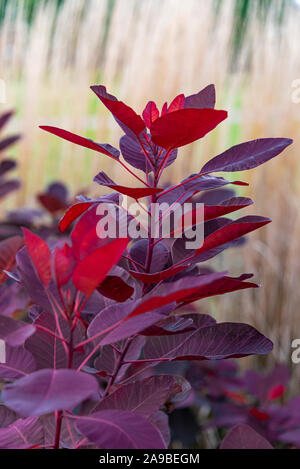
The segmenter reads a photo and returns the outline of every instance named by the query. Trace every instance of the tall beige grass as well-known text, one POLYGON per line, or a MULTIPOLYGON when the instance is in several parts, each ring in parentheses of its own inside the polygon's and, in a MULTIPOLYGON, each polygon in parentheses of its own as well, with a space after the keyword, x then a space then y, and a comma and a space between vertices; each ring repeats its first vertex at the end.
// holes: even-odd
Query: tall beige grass
MULTIPOLYGON (((102 169, 128 183, 127 176, 105 158, 60 141, 38 129, 38 124, 54 124, 101 141, 117 145, 120 133, 112 118, 89 90, 89 85, 95 82, 106 84, 109 90, 141 112, 147 100, 154 99, 160 104, 181 92, 193 93, 210 83, 216 83, 219 107, 229 110, 229 120, 200 144, 195 144, 182 152, 175 165, 168 170, 167 178, 178 182, 182 175, 199 169, 202 162, 233 143, 258 137, 287 136, 296 139, 293 147, 276 160, 242 177, 251 183, 248 193, 255 199, 255 212, 273 218, 273 223, 259 233, 251 235, 251 241, 245 249, 229 252, 217 262, 231 267, 231 272, 254 271, 256 279, 264 285, 260 290, 229 295, 221 301, 217 299, 207 305, 223 319, 248 321, 270 336, 275 341, 275 349, 268 359, 270 363, 275 360, 290 362, 291 340, 300 336, 300 320, 298 310, 300 302, 300 225, 298 205, 300 192, 299 175, 300 140, 299 135, 300 105, 292 101, 292 83, 300 77, 299 45, 300 41, 300 11, 294 7, 288 10, 281 28, 275 23, 276 4, 264 23, 258 20, 254 0, 252 18, 238 62, 233 66, 231 59, 231 44, 233 25, 233 1, 225 0, 216 18, 213 0, 116 0, 112 15, 108 20, 106 0, 66 0, 56 19, 53 4, 41 5, 30 29, 24 19, 22 0, 17 0, 15 8, 8 10, 0 34, 0 77, 7 82, 7 107, 18 107, 18 117, 13 124, 25 135, 17 150, 20 174, 24 189, 11 201, 19 205, 32 202, 33 193, 43 188, 46 182, 56 178, 63 179, 75 190, 89 184, 96 171, 102 169)), ((295 366, 295 376, 300 371, 295 366)))

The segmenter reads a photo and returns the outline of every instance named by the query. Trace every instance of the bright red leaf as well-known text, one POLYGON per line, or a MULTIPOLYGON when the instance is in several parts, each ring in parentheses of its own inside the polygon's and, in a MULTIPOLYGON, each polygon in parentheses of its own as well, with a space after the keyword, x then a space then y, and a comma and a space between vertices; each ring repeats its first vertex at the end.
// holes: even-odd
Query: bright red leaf
POLYGON ((32 262, 41 281, 46 288, 51 280, 51 254, 50 250, 45 241, 38 236, 27 229, 23 228, 24 237, 26 247, 32 262))
POLYGON ((90 296, 99 285, 105 278, 111 269, 119 260, 129 241, 129 238, 121 238, 115 240, 110 243, 105 245, 88 255, 88 256, 78 263, 73 273, 73 282, 77 289, 89 296, 90 296))
POLYGON ((193 142, 203 137, 209 132, 213 130, 218 124, 227 118, 227 112, 223 111, 219 111, 212 109, 182 109, 177 111, 169 113, 158 119, 153 123, 150 129, 153 142, 158 145, 168 150, 183 146, 193 142))

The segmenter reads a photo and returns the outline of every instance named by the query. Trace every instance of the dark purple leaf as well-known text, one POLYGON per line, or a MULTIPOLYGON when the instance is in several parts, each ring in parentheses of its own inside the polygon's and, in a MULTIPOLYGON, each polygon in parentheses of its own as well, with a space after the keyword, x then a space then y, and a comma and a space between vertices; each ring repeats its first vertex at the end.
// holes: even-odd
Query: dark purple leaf
POLYGON ((161 411, 159 411, 154 414, 148 419, 150 423, 151 423, 156 427, 160 434, 165 444, 165 446, 167 449, 170 443, 171 439, 171 437, 170 430, 168 420, 168 415, 161 411))
POLYGON ((190 317, 175 315, 162 320, 154 325, 142 331, 140 335, 149 336, 155 336, 168 335, 179 334, 193 330, 197 327, 194 324, 193 319, 190 317))
POLYGON ((45 369, 33 373, 13 383, 6 386, 2 393, 3 402, 10 408, 14 410, 23 416, 37 416, 53 412, 59 410, 72 410, 77 404, 90 397, 98 390, 98 385, 97 381, 92 375, 72 370, 63 369, 59 370, 45 369))
POLYGON ((216 96, 215 87, 212 83, 211 85, 209 85, 198 93, 187 97, 185 98, 185 102, 184 107, 187 108, 196 108, 200 109, 205 108, 209 108, 214 109, 216 100, 216 96))
POLYGON ((0 177, 1 177, 6 173, 16 168, 17 165, 15 161, 13 160, 8 159, 6 160, 2 160, 0 164, 0 177))
POLYGON ((267 449, 273 449, 270 443, 263 437, 253 429, 249 426, 244 424, 240 424, 231 429, 226 436, 222 442, 220 449, 260 449, 258 450, 267 449))
POLYGON ((34 371, 35 371, 36 367, 35 359, 31 353, 23 347, 13 347, 6 345, 6 358, 4 363, 0 363, 0 377, 6 379, 17 379, 25 376, 34 371))
POLYGON ((144 349, 144 356, 146 360, 157 359, 182 360, 194 359, 196 360, 209 359, 223 359, 233 357, 240 357, 255 354, 265 354, 270 352, 273 346, 271 341, 258 332, 258 331, 249 325, 236 323, 221 323, 211 326, 203 327, 197 330, 185 334, 157 337, 153 337, 148 340, 144 349))
POLYGON ((181 182, 185 190, 192 190, 196 192, 210 190, 219 188, 230 184, 237 185, 247 185, 249 184, 239 181, 228 181, 221 177, 217 177, 209 175, 203 175, 199 174, 194 174, 190 175, 187 179, 181 182))
POLYGON ((34 418, 30 417, 25 419, 18 419, 8 427, 0 429, 0 449, 27 449, 38 446, 43 445, 44 436, 42 426, 38 418, 34 418))
POLYGON ((16 135, 5 138, 1 141, 0 142, 0 152, 4 151, 6 149, 11 146, 15 143, 21 138, 20 135, 16 135))
POLYGON ((102 449, 165 449, 165 444, 160 433, 145 417, 140 414, 132 412, 116 410, 104 410, 83 418, 78 419, 76 425, 79 431, 95 444, 102 449))
POLYGON ((0 115, 0 132, 3 128, 8 122, 14 114, 15 111, 14 110, 10 110, 10 111, 5 112, 0 115))
POLYGON ((8 344, 13 347, 17 347, 21 345, 35 332, 35 328, 32 325, 3 316, 0 316, 0 338, 8 344))
MULTIPOLYGON (((94 367, 100 372, 104 372, 111 376, 114 372, 116 355, 115 349, 110 345, 108 345, 100 348, 100 354, 94 362, 94 367)), ((123 358, 123 361, 128 361, 137 360, 140 356, 142 348, 145 343, 145 338, 141 337, 137 337, 131 341, 123 358)), ((123 365, 120 369, 116 376, 116 382, 120 381, 126 372, 130 365, 123 365)), ((121 341, 114 346, 120 351, 125 345, 125 341, 121 341)))
POLYGON ((7 427, 14 422, 18 418, 16 413, 5 406, 1 404, 0 405, 0 428, 7 427))
MULTIPOLYGON (((152 257, 150 269, 150 273, 161 272, 159 271, 163 270, 167 263, 169 255, 169 252, 165 244, 161 242, 155 245, 152 252, 152 257)), ((143 266, 146 266, 147 253, 148 249, 148 245, 149 243, 147 239, 142 239, 135 242, 130 249, 130 257, 139 264, 143 266)))
POLYGON ((19 180, 15 179, 16 180, 11 180, 6 182, 0 183, 0 198, 2 198, 4 197, 11 192, 19 189, 21 184, 19 180))
POLYGON ((248 170, 258 166, 266 162, 281 153, 285 148, 293 143, 293 140, 285 138, 268 138, 266 139, 259 139, 234 146, 211 160, 201 169, 201 173, 207 173, 223 171, 230 172, 248 170))

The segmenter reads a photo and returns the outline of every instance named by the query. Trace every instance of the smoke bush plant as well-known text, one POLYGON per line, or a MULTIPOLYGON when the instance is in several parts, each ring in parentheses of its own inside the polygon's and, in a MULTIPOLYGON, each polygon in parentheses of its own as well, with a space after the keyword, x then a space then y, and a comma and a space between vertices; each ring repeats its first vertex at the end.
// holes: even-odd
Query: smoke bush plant
POLYGON ((16 254, 16 268, 7 273, 26 289, 33 303, 24 322, 1 315, 1 337, 7 344, 7 361, 0 365, 0 375, 5 384, 2 391, 0 442, 1 448, 167 448, 170 438, 165 405, 183 400, 190 391, 190 384, 181 376, 151 373, 155 366, 163 362, 182 360, 214 360, 270 353, 272 342, 248 324, 218 323, 211 317, 203 314, 183 314, 185 305, 206 297, 258 286, 249 281, 251 274, 231 278, 227 272, 215 272, 204 263, 224 250, 233 246, 246 234, 269 223, 269 219, 256 216, 248 216, 234 220, 222 216, 251 205, 249 198, 229 196, 230 192, 219 189, 230 184, 244 185, 239 181, 231 181, 211 175, 217 172, 231 172, 251 169, 278 155, 292 142, 288 138, 261 139, 235 146, 209 161, 201 170, 174 186, 163 187, 160 183, 162 172, 177 159, 178 148, 204 137, 227 117, 227 112, 215 110, 215 91, 212 85, 192 96, 178 95, 170 105, 164 104, 161 114, 153 102, 148 103, 141 117, 125 104, 106 92, 102 85, 91 88, 110 111, 124 132, 120 142, 120 151, 108 144, 99 144, 64 130, 52 127, 41 127, 62 138, 110 157, 138 180, 139 186, 125 187, 117 184, 101 171, 94 180, 102 186, 107 186, 115 192, 93 199, 80 195, 78 202, 67 210, 59 224, 61 231, 65 231, 77 220, 67 242, 49 240, 49 246, 41 237, 24 228, 24 246, 16 254), (125 194, 137 200, 146 197, 149 203, 148 216, 153 216, 150 202, 185 203, 204 202, 204 243, 195 250, 186 250, 184 237, 171 239, 152 238, 140 239, 98 237, 96 229, 99 218, 97 211, 99 204, 117 207, 115 223, 130 223, 133 217, 121 207, 119 194, 125 194), (143 177, 138 175, 136 170, 142 171, 143 177))

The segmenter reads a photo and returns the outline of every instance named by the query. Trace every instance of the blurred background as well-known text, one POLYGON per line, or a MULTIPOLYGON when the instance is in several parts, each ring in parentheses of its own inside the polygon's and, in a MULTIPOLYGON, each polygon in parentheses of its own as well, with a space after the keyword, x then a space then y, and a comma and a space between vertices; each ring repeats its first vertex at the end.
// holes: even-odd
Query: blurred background
POLYGON ((141 113, 148 99, 154 100, 160 105, 182 92, 189 95, 214 82, 217 90, 217 108, 229 110, 229 119, 201 142, 189 146, 168 170, 166 176, 170 182, 176 182, 201 168, 202 163, 234 144, 260 137, 291 137, 295 144, 281 156, 262 167, 242 174, 239 178, 250 183, 249 188, 242 188, 239 194, 254 197, 253 213, 270 217, 274 222, 251 236, 247 245, 218 257, 217 268, 229 267, 232 274, 254 271, 256 280, 263 285, 262 289, 235 293, 201 303, 201 310, 213 313, 218 319, 249 322, 275 342, 274 352, 261 362, 256 358, 251 359, 255 367, 271 367, 276 362, 284 362, 293 367, 293 387, 299 390, 300 365, 291 365, 291 340, 300 337, 299 305, 300 301, 300 219, 299 215, 300 137, 298 132, 300 119, 300 2, 291 0, 0 0, 0 75, 2 94, 1 112, 14 107, 16 114, 7 131, 20 132, 23 140, 9 153, 19 161, 16 174, 22 181, 22 187, 1 204, 1 217, 6 210, 34 204, 34 195, 54 180, 62 180, 75 192, 89 185, 93 191, 100 191, 91 182, 94 175, 102 169, 117 181, 131 183, 123 172, 104 157, 62 141, 38 129, 41 124, 56 125, 96 140, 117 146, 120 132, 111 116, 89 89, 90 84, 103 84, 114 94, 141 113))

